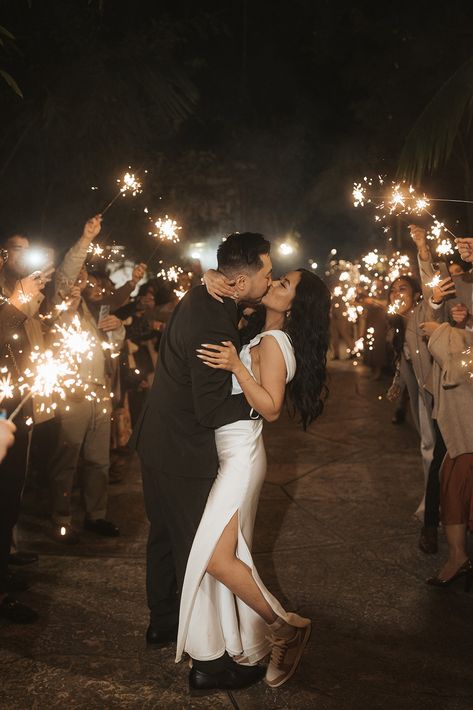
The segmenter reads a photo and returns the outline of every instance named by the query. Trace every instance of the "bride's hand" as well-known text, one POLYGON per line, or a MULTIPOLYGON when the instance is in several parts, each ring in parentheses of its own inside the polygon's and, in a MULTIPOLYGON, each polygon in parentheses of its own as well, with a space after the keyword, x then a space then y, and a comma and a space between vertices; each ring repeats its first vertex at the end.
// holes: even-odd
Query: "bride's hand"
POLYGON ((209 269, 202 277, 203 282, 209 294, 215 299, 222 303, 223 303, 223 297, 235 298, 236 294, 234 286, 223 274, 213 269, 209 269))
POLYGON ((242 365, 239 356, 235 347, 231 341, 223 341, 222 345, 206 344, 202 344, 201 348, 197 350, 197 357, 203 361, 203 363, 215 369, 222 369, 234 372, 238 370, 242 365))

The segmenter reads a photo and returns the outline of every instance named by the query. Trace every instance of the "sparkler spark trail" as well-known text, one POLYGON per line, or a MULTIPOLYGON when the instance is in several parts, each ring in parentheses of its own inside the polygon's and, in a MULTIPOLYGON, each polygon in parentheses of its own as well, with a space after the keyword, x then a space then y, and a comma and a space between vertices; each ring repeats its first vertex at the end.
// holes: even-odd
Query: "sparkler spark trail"
POLYGON ((400 299, 396 299, 393 303, 388 306, 388 311, 387 311, 389 315, 395 315, 399 313, 400 308, 404 306, 405 302, 404 301, 400 299))
MULTIPOLYGON (((13 398, 14 394, 14 386, 11 380, 11 375, 12 374, 8 373, 3 375, 3 376, 0 380, 0 404, 5 399, 9 399, 13 398)), ((1 372, 4 373, 6 369, 2 368, 1 372)))
POLYGON ((167 281, 173 281, 177 283, 180 275, 184 273, 183 269, 178 266, 173 266, 168 269, 163 269, 157 273, 157 277, 160 277, 167 281))
POLYGON ((442 239, 438 244, 436 248, 436 253, 440 256, 454 255, 454 251, 450 240, 446 239, 442 239))
POLYGON ((95 393, 87 392, 89 385, 82 382, 79 371, 80 364, 87 359, 91 359, 96 342, 95 338, 86 331, 82 330, 79 317, 75 316, 70 325, 56 325, 54 331, 57 335, 57 339, 53 344, 53 348, 40 353, 39 348, 35 348, 30 356, 32 367, 27 369, 24 373, 23 382, 19 388, 21 395, 27 389, 27 393, 9 417, 10 422, 14 419, 28 400, 34 395, 44 398, 49 398, 54 394, 65 400, 67 391, 74 392, 76 388, 83 388, 87 399, 94 399, 95 393))
MULTIPOLYGON (((354 207, 363 207, 367 204, 373 203, 378 213, 374 216, 375 222, 381 223, 391 216, 410 215, 421 215, 425 213, 437 223, 436 216, 429 211, 431 201, 456 202, 455 200, 429 198, 424 194, 418 195, 413 186, 404 181, 398 182, 391 182, 391 190, 386 194, 372 194, 370 189, 373 184, 373 180, 367 177, 363 177, 364 184, 355 182, 352 190, 354 207)), ((455 238, 454 233, 442 224, 442 229, 455 238)), ((378 180, 380 187, 384 182, 384 177, 378 176, 378 180)), ((389 227, 384 227, 384 231, 388 231, 389 227)))
POLYGON ((180 240, 178 233, 182 228, 174 219, 169 218, 166 214, 164 219, 160 218, 152 223, 157 231, 150 231, 148 235, 156 237, 162 241, 169 241, 173 243, 178 243, 180 240))
POLYGON ((427 283, 426 285, 432 288, 434 288, 440 284, 441 278, 440 274, 435 274, 431 282, 427 283))
MULTIPOLYGON (((127 193, 134 197, 142 192, 142 185, 139 179, 135 175, 134 173, 126 172, 123 177, 116 180, 117 183, 120 187, 117 193, 101 212, 102 216, 107 212, 120 196, 125 197, 127 193)), ((131 166, 129 166, 129 170, 131 170, 131 166)))
POLYGON ((104 248, 102 247, 98 244, 91 243, 87 249, 87 253, 92 255, 92 257, 101 257, 104 252, 104 248))

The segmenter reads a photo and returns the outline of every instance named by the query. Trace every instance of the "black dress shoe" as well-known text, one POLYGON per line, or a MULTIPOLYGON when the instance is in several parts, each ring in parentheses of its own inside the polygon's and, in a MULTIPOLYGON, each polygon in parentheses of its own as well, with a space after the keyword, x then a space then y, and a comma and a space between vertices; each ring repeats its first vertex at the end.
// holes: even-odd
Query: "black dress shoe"
POLYGON ((34 563, 38 561, 38 556, 36 553, 24 552, 19 551, 14 553, 10 553, 9 557, 8 564, 18 566, 22 566, 34 563))
POLYGON ((216 690, 234 690, 248 687, 260 681, 264 678, 266 671, 265 666, 242 666, 230 660, 224 669, 215 673, 208 673, 192 668, 189 674, 189 689, 192 696, 206 695, 216 690))
POLYGON ((23 592, 29 589, 30 585, 26 577, 22 574, 18 572, 16 573, 12 573, 8 572, 6 579, 6 586, 9 593, 23 592))
POLYGON ((118 537, 120 534, 119 528, 110 521, 103 519, 94 519, 94 520, 86 518, 84 522, 84 529, 95 533, 102 536, 109 537, 118 537))
POLYGON ((146 634, 146 643, 155 647, 156 648, 160 648, 176 642, 177 636, 178 626, 176 625, 167 629, 157 629, 149 625, 146 634))
POLYGON ((3 618, 14 623, 25 624, 34 623, 39 617, 35 611, 26 605, 9 596, 7 596, 0 605, 0 618, 3 618))

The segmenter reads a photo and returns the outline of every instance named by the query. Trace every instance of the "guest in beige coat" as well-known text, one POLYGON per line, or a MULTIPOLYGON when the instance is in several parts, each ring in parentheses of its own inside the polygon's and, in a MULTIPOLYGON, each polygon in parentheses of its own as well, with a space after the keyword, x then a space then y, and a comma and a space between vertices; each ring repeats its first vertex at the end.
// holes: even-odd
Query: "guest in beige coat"
POLYGON ((445 323, 426 322, 423 326, 424 331, 429 337, 428 347, 434 358, 432 392, 434 399, 434 414, 444 439, 447 451, 441 471, 441 519, 444 526, 449 552, 448 559, 436 577, 427 580, 429 584, 444 588, 459 579, 465 580, 465 589, 469 591, 473 578, 473 564, 468 557, 466 546, 466 534, 467 528, 473 529, 473 424, 471 418, 473 407, 473 386, 464 378, 457 378, 458 369, 452 366, 465 349, 465 331, 445 323))

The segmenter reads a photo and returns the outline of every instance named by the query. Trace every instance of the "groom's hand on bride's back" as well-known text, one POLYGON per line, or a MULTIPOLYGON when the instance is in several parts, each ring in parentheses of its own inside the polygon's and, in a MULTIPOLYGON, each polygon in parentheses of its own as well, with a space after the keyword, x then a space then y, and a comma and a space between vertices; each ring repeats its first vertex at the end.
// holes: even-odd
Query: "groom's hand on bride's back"
POLYGON ((204 273, 202 280, 209 294, 216 300, 223 303, 223 297, 227 297, 235 299, 237 295, 235 291, 235 284, 228 279, 221 273, 213 269, 210 269, 204 273))

